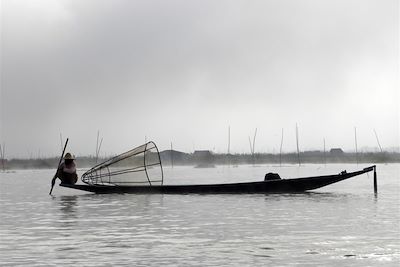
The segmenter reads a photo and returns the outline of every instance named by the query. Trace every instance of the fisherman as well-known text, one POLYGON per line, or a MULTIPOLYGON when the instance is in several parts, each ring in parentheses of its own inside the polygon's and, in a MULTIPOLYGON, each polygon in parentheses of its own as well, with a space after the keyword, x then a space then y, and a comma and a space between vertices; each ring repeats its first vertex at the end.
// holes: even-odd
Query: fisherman
POLYGON ((60 179, 62 183, 67 184, 74 184, 78 181, 78 176, 76 172, 76 166, 75 161, 74 163, 75 157, 70 153, 66 153, 64 157, 64 162, 61 163, 58 168, 56 176, 52 179, 52 184, 54 184, 56 178, 60 179))

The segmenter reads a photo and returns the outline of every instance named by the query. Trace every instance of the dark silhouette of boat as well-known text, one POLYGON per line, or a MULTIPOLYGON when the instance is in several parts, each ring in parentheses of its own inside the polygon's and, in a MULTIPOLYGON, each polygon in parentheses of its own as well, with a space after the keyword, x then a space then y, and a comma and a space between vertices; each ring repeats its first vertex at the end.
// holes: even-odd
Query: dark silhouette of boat
POLYGON ((146 185, 127 185, 105 184, 60 184, 60 186, 92 192, 100 194, 117 193, 141 193, 148 194, 152 193, 159 194, 225 194, 238 194, 242 193, 246 194, 259 193, 292 193, 303 192, 316 189, 369 172, 374 171, 374 187, 376 193, 376 165, 358 171, 350 172, 344 171, 338 174, 321 176, 286 179, 276 179, 253 182, 222 184, 208 184, 186 185, 162 185, 164 184, 154 185, 150 184, 146 185))

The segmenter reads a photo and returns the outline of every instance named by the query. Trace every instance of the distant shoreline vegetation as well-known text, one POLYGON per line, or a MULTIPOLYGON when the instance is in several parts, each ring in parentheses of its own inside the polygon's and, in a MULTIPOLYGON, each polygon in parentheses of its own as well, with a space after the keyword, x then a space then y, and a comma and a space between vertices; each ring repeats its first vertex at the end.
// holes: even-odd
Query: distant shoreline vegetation
MULTIPOLYGON (((298 153, 293 153, 274 154, 270 153, 238 154, 225 154, 213 153, 207 150, 197 151, 193 153, 186 153, 174 150, 163 150, 160 154, 162 165, 169 166, 191 165, 196 166, 230 165, 251 164, 298 164, 298 153)), ((354 163, 400 163, 400 153, 396 152, 371 152, 349 153, 341 151, 331 151, 326 153, 319 151, 305 151, 300 153, 300 163, 305 164, 354 163)), ((4 169, 47 169, 56 168, 59 158, 53 157, 48 158, 32 159, 14 159, 4 160, 4 169)), ((99 158, 96 164, 96 158, 92 156, 81 156, 76 159, 79 168, 90 168, 110 158, 99 158)), ((0 164, 0 171, 3 167, 2 164, 0 164)))

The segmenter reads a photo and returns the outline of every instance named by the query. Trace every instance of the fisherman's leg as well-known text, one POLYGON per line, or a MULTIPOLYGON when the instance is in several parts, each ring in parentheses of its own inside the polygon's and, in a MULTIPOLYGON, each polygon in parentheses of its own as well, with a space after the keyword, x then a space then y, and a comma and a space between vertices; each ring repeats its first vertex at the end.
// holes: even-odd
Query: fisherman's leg
POLYGON ((78 176, 75 172, 73 179, 71 180, 73 180, 73 184, 75 184, 78 180, 78 176))
POLYGON ((76 173, 70 174, 72 173, 65 173, 64 171, 63 177, 64 175, 63 183, 70 184, 75 184, 77 182, 78 178, 77 174, 76 173))
POLYGON ((65 177, 64 172, 62 170, 58 170, 56 176, 60 179, 62 183, 64 183, 65 177))

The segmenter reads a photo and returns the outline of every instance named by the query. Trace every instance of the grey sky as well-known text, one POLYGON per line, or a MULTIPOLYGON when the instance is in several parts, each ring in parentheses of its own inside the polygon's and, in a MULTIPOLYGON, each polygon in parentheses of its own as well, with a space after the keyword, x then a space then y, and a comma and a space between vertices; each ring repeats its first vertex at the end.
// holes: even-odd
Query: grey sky
POLYGON ((30 154, 55 155, 60 153, 59 133, 70 137, 70 150, 79 155, 94 154, 98 129, 104 138, 102 153, 119 153, 144 142, 145 137, 156 142, 160 149, 169 149, 171 140, 177 150, 209 149, 219 152, 227 152, 228 125, 231 125, 231 152, 249 152, 248 136, 258 127, 256 152, 271 152, 279 150, 281 128, 284 128, 284 151, 295 151, 295 124, 298 123, 301 150, 322 149, 324 136, 328 147, 342 147, 347 150, 354 150, 354 126, 357 127, 359 147, 377 145, 372 129, 376 129, 383 147, 398 147, 400 127, 399 102, 399 1, 277 1, 71 1, 53 0, 33 1, 1 0, 1 115, 0 143, 5 141, 8 157, 26 157, 30 154))

